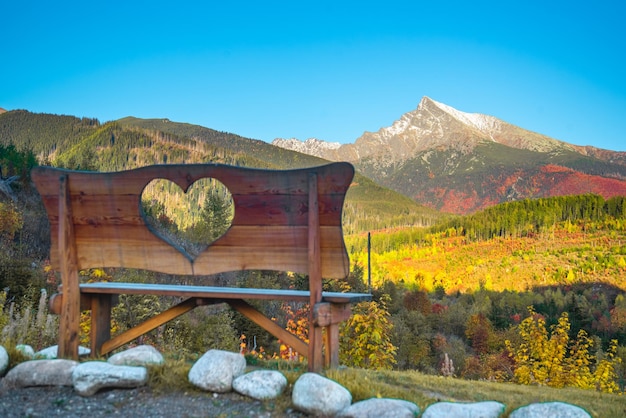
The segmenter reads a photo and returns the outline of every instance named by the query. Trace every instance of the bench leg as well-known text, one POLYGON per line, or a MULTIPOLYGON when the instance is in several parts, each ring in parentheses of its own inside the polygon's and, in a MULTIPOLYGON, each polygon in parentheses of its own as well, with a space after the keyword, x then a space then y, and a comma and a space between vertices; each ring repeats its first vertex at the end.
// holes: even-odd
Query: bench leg
POLYGON ((111 312, 113 295, 102 294, 92 296, 91 301, 91 357, 96 357, 100 356, 102 347, 103 344, 110 339, 111 323, 111 312))
MULTIPOLYGON (((312 313, 313 321, 310 331, 316 333, 315 338, 322 340, 321 334, 322 329, 325 331, 323 335, 324 351, 323 363, 326 368, 337 368, 339 365, 339 326, 341 322, 349 318, 351 314, 351 309, 349 304, 324 303, 319 303, 314 306, 312 313)), ((323 358, 320 349, 319 359, 323 358)))
POLYGON ((326 331, 325 338, 326 342, 325 357, 325 366, 328 368, 338 368, 339 364, 339 324, 334 323, 326 327, 326 331))

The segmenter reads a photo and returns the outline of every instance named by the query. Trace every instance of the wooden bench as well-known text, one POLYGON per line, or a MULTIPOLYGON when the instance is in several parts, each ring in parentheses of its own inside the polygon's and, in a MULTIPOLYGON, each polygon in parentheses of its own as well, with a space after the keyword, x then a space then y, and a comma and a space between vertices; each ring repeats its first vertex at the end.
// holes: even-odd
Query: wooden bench
POLYGON ((350 317, 352 303, 371 299, 370 294, 322 292, 322 278, 345 278, 349 272, 349 261, 343 238, 341 221, 344 199, 354 174, 354 168, 348 163, 334 163, 323 166, 290 170, 262 170, 216 164, 158 165, 119 172, 84 172, 45 167, 35 167, 30 174, 44 202, 51 228, 51 265, 61 276, 62 291, 51 299, 51 310, 60 315, 59 357, 77 359, 78 353, 80 311, 92 310, 91 345, 92 355, 104 355, 186 312, 200 305, 225 302, 306 357, 310 372, 338 365, 339 323, 350 317), (230 228, 196 257, 162 237, 147 224, 141 208, 141 196, 146 186, 154 179, 164 179, 174 182, 186 193, 193 183, 202 178, 213 178, 223 183, 232 195, 234 215, 230 228), (175 275, 206 275, 239 270, 267 270, 288 271, 308 275, 309 290, 264 289, 108 282, 80 284, 79 271, 87 268, 120 267, 150 270, 175 275), (111 309, 118 294, 144 294, 184 297, 183 301, 137 326, 111 338, 111 309), (310 303, 309 345, 278 325, 245 301, 255 299, 301 301, 310 303))

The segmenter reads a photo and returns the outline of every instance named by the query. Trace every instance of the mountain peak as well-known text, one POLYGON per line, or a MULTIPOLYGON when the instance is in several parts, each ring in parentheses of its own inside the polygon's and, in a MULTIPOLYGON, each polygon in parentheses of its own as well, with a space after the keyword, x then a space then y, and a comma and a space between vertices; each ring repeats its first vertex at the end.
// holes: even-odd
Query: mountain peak
POLYGON ((0 114, 7 112, 7 110, 1 107, 0 108, 0 114))
POLYGON ((418 111, 428 109, 434 106, 451 116, 460 122, 476 129, 486 134, 493 139, 492 133, 500 127, 501 121, 492 116, 476 113, 469 113, 460 111, 450 106, 440 102, 438 102, 424 95, 418 107, 418 111))

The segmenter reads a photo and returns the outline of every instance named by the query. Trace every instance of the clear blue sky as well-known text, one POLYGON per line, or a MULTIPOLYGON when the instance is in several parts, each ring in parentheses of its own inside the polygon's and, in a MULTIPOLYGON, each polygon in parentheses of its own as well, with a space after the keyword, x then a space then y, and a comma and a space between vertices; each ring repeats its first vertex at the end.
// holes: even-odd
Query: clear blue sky
POLYGON ((489 114, 519 126, 576 144, 626 152, 626 4, 623 0, 571 1, 377 1, 197 1, 153 1, 59 2, 22 0, 5 2, 0 10, 0 108, 93 117, 103 122, 129 116, 187 122, 266 141, 279 137, 316 138, 344 143, 353 141, 363 133, 389 126, 403 114, 416 108, 423 95, 463 111, 489 114))

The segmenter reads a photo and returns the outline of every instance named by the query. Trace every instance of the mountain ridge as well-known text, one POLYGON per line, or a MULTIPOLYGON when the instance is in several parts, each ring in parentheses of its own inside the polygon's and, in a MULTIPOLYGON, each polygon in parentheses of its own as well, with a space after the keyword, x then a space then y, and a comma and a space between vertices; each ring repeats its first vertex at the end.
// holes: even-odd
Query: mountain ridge
POLYGON ((349 161, 366 175, 382 185, 405 194, 418 202, 439 210, 462 214, 470 213, 491 205, 518 199, 544 197, 556 194, 596 193, 606 198, 626 194, 626 153, 570 144, 511 124, 489 115, 463 112, 424 96, 415 110, 405 113, 390 126, 381 128, 376 132, 366 132, 352 143, 334 147, 327 147, 317 139, 313 147, 306 148, 311 142, 276 140, 271 143, 283 147, 291 147, 303 152, 333 161, 349 161), (562 167, 556 183, 546 180, 545 172, 555 172, 554 167, 562 167), (508 184, 525 184, 518 190, 503 190, 502 180, 508 184), (517 176, 521 181, 512 181, 517 176), (614 179, 608 182, 602 179, 614 179))
MULTIPOLYGON (((280 148, 265 142, 186 123, 173 122, 168 119, 142 119, 130 117, 102 124, 96 119, 59 115, 32 113, 24 110, 10 111, 0 115, 0 145, 14 144, 20 150, 27 149, 35 154, 42 164, 82 170, 119 171, 152 164, 197 163, 209 162, 268 169, 284 169, 308 167, 326 164, 327 160, 280 148)), ((442 218, 443 214, 419 204, 408 197, 380 185, 357 172, 347 195, 344 211, 345 232, 352 233, 402 226, 427 226, 442 218)))
MULTIPOLYGON (((543 152, 554 151, 563 148, 581 153, 603 154, 594 150, 616 152, 618 151, 603 150, 590 146, 578 146, 554 139, 542 134, 521 128, 490 115, 462 112, 452 107, 424 96, 415 110, 405 113, 389 127, 383 127, 375 132, 365 132, 352 143, 329 147, 323 146, 324 141, 317 139, 313 143, 316 148, 327 153, 317 153, 320 157, 331 160, 344 159, 351 161, 373 155, 381 154, 381 149, 390 149, 389 154, 397 160, 423 150, 439 147, 452 148, 469 151, 479 142, 490 141, 516 148, 528 149, 543 152), (407 146, 411 147, 407 153, 407 146)), ((314 150, 307 150, 306 146, 310 140, 302 141, 292 138, 288 140, 277 138, 271 144, 283 147, 296 147, 300 150, 309 152, 313 155, 314 150)))
POLYGON ((507 123, 492 116, 466 113, 424 96, 416 109, 403 115, 389 127, 365 133, 352 144, 333 144, 313 138, 303 141, 293 139, 270 143, 187 123, 174 122, 164 118, 144 119, 129 117, 102 124, 96 119, 63 115, 36 114, 23 110, 8 111, 0 115, 0 143, 13 143, 31 147, 42 161, 58 161, 67 167, 108 171, 124 169, 143 164, 186 163, 210 161, 263 168, 295 168, 339 160, 351 162, 361 177, 355 182, 365 187, 354 193, 361 200, 352 206, 355 215, 371 228, 381 228, 418 223, 427 225, 436 215, 433 211, 460 214, 468 214, 489 206, 508 201, 557 195, 596 193, 607 199, 615 195, 626 195, 626 153, 569 144, 507 123), (369 224, 367 212, 378 221, 369 224))

